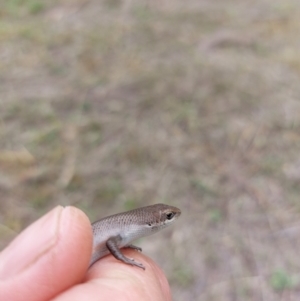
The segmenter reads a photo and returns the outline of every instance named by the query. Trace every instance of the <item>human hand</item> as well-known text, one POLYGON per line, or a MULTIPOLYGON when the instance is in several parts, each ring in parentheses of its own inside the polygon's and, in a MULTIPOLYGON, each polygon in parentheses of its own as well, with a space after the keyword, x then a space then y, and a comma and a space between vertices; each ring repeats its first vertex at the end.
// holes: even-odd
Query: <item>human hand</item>
POLYGON ((133 301, 137 300, 150 301, 171 301, 169 286, 164 274, 151 259, 138 252, 127 249, 123 251, 126 256, 133 257, 145 265, 146 271, 119 262, 111 255, 105 257, 98 261, 87 271, 92 249, 92 234, 90 221, 84 213, 75 207, 64 207, 59 206, 54 209, 31 225, 13 240, 11 244, 0 253, 0 300, 21 301, 27 300, 34 301, 74 301, 78 300, 101 301, 112 300, 133 301))

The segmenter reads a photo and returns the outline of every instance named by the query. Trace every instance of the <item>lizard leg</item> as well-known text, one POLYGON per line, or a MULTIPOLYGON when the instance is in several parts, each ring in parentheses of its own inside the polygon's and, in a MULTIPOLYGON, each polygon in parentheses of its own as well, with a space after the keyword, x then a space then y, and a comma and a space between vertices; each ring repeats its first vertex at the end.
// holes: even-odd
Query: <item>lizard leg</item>
POLYGON ((139 267, 145 270, 145 267, 140 263, 133 260, 135 259, 128 258, 123 254, 118 246, 119 237, 112 237, 107 240, 106 245, 107 248, 114 257, 119 260, 125 263, 130 265, 139 267))
POLYGON ((136 250, 140 252, 142 252, 142 248, 138 247, 134 245, 130 244, 131 245, 127 245, 123 248, 128 248, 136 250))

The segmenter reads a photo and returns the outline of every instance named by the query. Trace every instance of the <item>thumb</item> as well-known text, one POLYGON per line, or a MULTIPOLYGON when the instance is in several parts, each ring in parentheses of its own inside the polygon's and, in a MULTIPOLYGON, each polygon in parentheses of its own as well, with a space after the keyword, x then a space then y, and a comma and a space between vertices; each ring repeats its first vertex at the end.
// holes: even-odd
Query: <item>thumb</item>
POLYGON ((26 229, 5 249, 0 254, 0 300, 10 300, 14 301, 25 300, 39 301, 48 300, 70 287, 82 281, 85 276, 91 254, 92 244, 92 234, 90 222, 84 213, 75 207, 68 207, 64 208, 60 206, 54 209, 31 225, 26 229))

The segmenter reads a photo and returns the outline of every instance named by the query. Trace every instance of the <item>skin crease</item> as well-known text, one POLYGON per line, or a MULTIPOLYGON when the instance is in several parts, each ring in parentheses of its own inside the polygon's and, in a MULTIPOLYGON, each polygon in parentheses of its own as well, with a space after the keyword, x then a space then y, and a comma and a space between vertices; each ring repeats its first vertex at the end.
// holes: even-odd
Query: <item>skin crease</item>
POLYGON ((162 271, 151 259, 136 251, 127 249, 123 251, 126 256, 133 258, 145 265, 147 271, 118 262, 111 254, 103 258, 97 262, 87 271, 92 249, 92 234, 90 221, 84 213, 75 207, 64 207, 58 206, 31 225, 16 237, 9 246, 0 253, 0 300, 21 301, 25 300, 38 301, 75 301, 79 300, 100 301, 112 300, 133 301, 137 300, 152 301, 171 301, 169 285, 162 271))

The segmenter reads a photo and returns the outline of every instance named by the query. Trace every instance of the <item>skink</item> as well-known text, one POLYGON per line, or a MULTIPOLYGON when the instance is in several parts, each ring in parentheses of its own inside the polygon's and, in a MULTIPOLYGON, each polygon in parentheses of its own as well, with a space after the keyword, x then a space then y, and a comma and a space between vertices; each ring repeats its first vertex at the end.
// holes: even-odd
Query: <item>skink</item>
POLYGON ((143 207, 129 211, 109 216, 92 223, 93 237, 93 250, 90 262, 90 266, 94 264, 99 259, 110 253, 117 259, 127 264, 139 267, 145 270, 145 268, 142 264, 124 256, 120 249, 123 248, 131 248, 142 252, 142 249, 131 244, 132 241, 155 233, 164 228, 172 224, 180 216, 181 212, 179 208, 163 204, 156 204, 149 206, 143 207))

